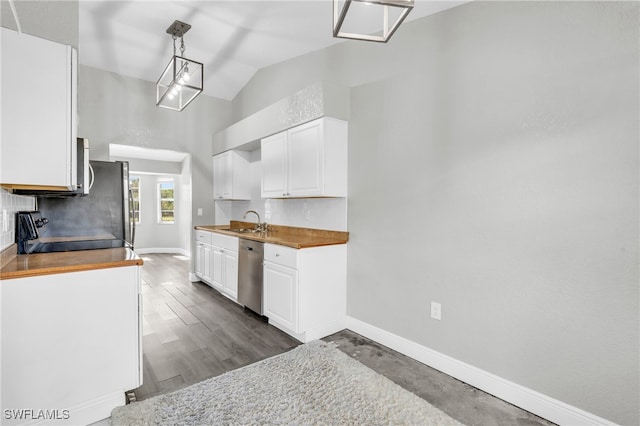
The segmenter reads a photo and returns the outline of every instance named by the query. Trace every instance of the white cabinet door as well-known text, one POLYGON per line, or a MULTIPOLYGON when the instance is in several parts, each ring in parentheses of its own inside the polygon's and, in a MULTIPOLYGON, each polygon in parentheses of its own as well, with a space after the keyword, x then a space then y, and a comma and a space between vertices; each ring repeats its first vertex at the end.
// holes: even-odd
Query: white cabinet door
POLYGON ((263 281, 264 313, 274 325, 285 329, 293 333, 298 333, 298 270, 271 263, 265 261, 263 272, 264 272, 263 281))
POLYGON ((247 200, 251 198, 250 191, 250 152, 232 150, 213 156, 213 178, 214 200, 247 200))
POLYGON ((202 279, 203 278, 204 258, 204 244, 197 241, 196 246, 195 269, 195 275, 202 279))
POLYGON ((317 196, 323 194, 324 173, 324 141, 323 120, 317 120, 294 128, 288 131, 288 192, 288 196, 300 197, 309 196, 317 196))
POLYGON ((208 283, 210 283, 212 279, 213 268, 212 261, 212 256, 213 250, 211 245, 205 244, 203 246, 202 259, 203 263, 202 272, 202 279, 208 283))
POLYGON ((347 197, 348 126, 346 121, 323 117, 261 140, 262 184, 262 198, 313 197, 347 197))
POLYGON ((262 177, 261 185, 263 198, 281 198, 287 196, 287 186, 286 182, 287 170, 287 132, 282 132, 261 140, 261 155, 262 177))
POLYGON ((212 286, 216 289, 221 292, 224 290, 224 250, 219 248, 220 247, 213 246, 211 250, 211 256, 210 254, 211 264, 211 275, 210 282, 212 286))
POLYGON ((230 198, 232 190, 230 173, 231 169, 231 157, 230 152, 225 152, 227 153, 220 154, 213 157, 213 174, 214 178, 213 182, 214 194, 214 199, 223 199, 230 198))
POLYGON ((229 297, 235 301, 237 301, 238 291, 238 253, 227 250, 223 252, 224 270, 224 276, 223 281, 224 293, 229 297))
POLYGON ((238 282, 238 253, 220 247, 212 246, 211 253, 211 271, 210 284, 216 289, 226 295, 233 300, 237 302, 238 282))
POLYGON ((0 182, 11 187, 56 187, 62 189, 74 189, 77 183, 76 154, 77 123, 76 116, 77 61, 75 50, 71 47, 40 38, 1 28, 2 52, 1 77, 2 92, 1 103, 1 139, 0 182))
POLYGON ((210 245, 198 242, 196 245, 196 250, 195 273, 202 280, 209 284, 211 283, 212 277, 212 248, 210 245))

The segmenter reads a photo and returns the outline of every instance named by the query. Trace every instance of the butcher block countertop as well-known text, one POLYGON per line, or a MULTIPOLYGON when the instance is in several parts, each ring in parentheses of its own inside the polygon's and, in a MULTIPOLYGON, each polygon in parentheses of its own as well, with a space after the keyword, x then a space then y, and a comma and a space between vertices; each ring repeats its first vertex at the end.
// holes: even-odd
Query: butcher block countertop
POLYGON ((47 253, 38 253, 26 255, 15 255, 15 245, 2 252, 2 268, 0 274, 1 280, 73 272, 84 271, 126 266, 143 265, 143 260, 129 248, 116 248, 47 253))
POLYGON ((236 232, 231 229, 255 228, 255 223, 236 221, 231 221, 229 225, 201 226, 195 226, 195 229, 229 235, 256 241, 281 245, 299 249, 340 244, 347 244, 349 235, 348 232, 293 227, 268 224, 268 231, 254 233, 236 232))

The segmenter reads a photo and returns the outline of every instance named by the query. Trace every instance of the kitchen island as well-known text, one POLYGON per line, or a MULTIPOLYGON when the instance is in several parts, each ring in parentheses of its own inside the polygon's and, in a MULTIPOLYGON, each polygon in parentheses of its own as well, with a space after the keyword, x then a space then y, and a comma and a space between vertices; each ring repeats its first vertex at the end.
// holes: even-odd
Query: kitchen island
POLYGON ((142 384, 141 309, 141 266, 143 262, 133 251, 125 248, 19 255, 3 251, 0 287, 2 354, 1 376, 3 424, 28 424, 53 420, 55 424, 87 424, 109 417, 112 409, 125 403, 125 392, 142 384))

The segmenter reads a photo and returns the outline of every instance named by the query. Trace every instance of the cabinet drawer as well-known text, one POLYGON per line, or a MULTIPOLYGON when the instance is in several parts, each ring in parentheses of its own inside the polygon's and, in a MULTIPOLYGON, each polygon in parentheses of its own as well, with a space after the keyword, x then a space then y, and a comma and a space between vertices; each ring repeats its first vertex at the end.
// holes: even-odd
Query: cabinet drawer
POLYGON ((195 233, 195 240, 203 243, 210 244, 211 244, 212 233, 207 231, 196 230, 195 233))
POLYGON ((296 249, 284 246, 272 244, 265 244, 264 251, 264 260, 274 263, 292 268, 297 268, 297 251, 296 249))
POLYGON ((238 252, 239 248, 239 241, 238 237, 229 236, 217 233, 212 233, 211 244, 218 247, 236 252, 238 252))

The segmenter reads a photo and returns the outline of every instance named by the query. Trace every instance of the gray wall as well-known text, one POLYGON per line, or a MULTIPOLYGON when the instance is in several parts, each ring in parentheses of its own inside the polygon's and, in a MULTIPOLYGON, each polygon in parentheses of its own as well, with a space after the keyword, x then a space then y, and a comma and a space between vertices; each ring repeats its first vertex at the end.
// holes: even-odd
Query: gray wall
POLYGON ((434 16, 404 24, 388 45, 348 42, 260 70, 234 101, 234 120, 240 119, 316 81, 325 80, 350 87, 349 224, 348 314, 356 318, 597 415, 622 424, 639 424, 639 312, 638 273, 639 207, 638 163, 639 69, 638 28, 640 4, 597 2, 473 2, 434 16), (429 301, 442 302, 443 321, 429 319, 429 301))
POLYGON ((155 87, 154 83, 128 77, 86 66, 79 66, 78 110, 79 120, 79 135, 90 139, 90 159, 95 160, 109 160, 108 143, 138 146, 148 148, 172 150, 191 153, 191 180, 192 226, 214 224, 214 209, 212 184, 211 136, 230 124, 231 102, 201 95, 182 112, 163 109, 155 106, 155 87), (197 208, 203 208, 203 216, 197 216, 197 208))

